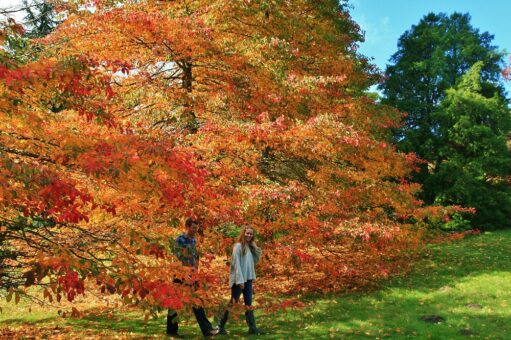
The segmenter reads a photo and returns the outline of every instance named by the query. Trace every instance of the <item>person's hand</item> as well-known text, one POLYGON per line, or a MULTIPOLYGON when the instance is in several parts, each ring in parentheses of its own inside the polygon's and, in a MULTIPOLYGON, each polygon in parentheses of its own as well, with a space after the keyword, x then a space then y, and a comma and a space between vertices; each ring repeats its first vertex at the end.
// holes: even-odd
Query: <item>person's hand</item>
POLYGON ((239 285, 241 289, 244 289, 244 284, 241 284, 239 285))

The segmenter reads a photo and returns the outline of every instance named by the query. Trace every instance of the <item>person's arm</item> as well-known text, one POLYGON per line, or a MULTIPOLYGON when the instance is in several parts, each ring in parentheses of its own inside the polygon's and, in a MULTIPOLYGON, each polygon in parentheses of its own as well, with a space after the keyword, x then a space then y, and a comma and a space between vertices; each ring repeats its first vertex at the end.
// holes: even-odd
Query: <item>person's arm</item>
POLYGON ((232 261, 233 270, 235 274, 235 278, 234 283, 238 285, 243 285, 245 281, 241 268, 241 264, 242 248, 241 244, 237 243, 233 248, 232 261))
POLYGON ((196 269, 198 267, 200 259, 200 254, 197 245, 195 237, 192 242, 191 248, 189 249, 190 253, 190 258, 193 263, 193 265, 196 269))
POLYGON ((254 264, 256 264, 259 262, 262 252, 261 247, 260 249, 254 241, 253 241, 250 248, 251 249, 254 261, 254 264))

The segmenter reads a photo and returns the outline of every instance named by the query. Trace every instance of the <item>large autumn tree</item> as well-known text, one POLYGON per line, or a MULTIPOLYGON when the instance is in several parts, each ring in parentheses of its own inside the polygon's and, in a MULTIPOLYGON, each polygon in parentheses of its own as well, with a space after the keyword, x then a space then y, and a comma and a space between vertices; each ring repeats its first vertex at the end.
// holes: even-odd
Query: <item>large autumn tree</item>
MULTIPOLYGON (((45 297, 66 295, 71 300, 91 282, 103 291, 121 294, 126 300, 155 310, 211 302, 226 289, 226 260, 239 225, 248 223, 256 226, 265 254, 259 269, 266 293, 327 291, 367 284, 401 269, 419 244, 420 230, 415 223, 424 216, 414 195, 418 187, 407 182, 415 166, 415 156, 398 152, 386 142, 387 129, 395 124, 396 111, 376 104, 363 91, 374 82, 370 64, 355 52, 361 35, 343 3, 336 1, 248 1, 207 0, 201 1, 95 1, 92 7, 85 2, 64 2, 54 7, 68 16, 56 31, 36 42, 44 46, 33 59, 15 59, 3 50, 0 62, 1 91, 0 150, 0 196, 2 248, 17 252, 8 262, 11 276, 18 276, 26 285, 46 284, 45 297), (170 245, 188 215, 204 218, 201 271, 190 276, 172 254, 170 245), (174 278, 198 282, 198 291, 174 283, 174 278)), ((17 34, 4 29, 3 36, 17 34)))

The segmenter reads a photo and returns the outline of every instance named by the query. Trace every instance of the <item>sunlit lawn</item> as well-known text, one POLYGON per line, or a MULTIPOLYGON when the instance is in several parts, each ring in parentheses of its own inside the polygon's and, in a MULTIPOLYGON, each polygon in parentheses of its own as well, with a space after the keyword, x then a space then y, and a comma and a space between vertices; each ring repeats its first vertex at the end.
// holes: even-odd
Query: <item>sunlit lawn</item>
MULTIPOLYGON (((466 338, 511 339, 511 231, 484 234, 448 244, 431 246, 428 253, 415 266, 415 270, 405 277, 394 279, 376 292, 323 297, 309 297, 310 306, 298 311, 257 316, 258 324, 269 333, 259 337, 271 339, 308 338, 387 338, 391 339, 426 338, 439 339, 466 338), (426 322, 420 318, 430 316, 435 321, 444 320, 437 323, 426 322)), ((99 309, 87 307, 82 318, 61 318, 56 311, 33 306, 29 313, 27 303, 17 305, 1 302, 3 311, 0 315, 0 337, 28 337, 37 334, 42 337, 55 337, 62 335, 66 338, 99 337, 141 338, 146 337, 165 337, 165 319, 151 320, 144 324, 141 312, 117 308, 99 309)), ((200 332, 194 320, 186 315, 180 324, 180 333, 187 338, 199 337, 200 332)), ((246 328, 243 318, 229 323, 230 337, 245 336, 246 328)))

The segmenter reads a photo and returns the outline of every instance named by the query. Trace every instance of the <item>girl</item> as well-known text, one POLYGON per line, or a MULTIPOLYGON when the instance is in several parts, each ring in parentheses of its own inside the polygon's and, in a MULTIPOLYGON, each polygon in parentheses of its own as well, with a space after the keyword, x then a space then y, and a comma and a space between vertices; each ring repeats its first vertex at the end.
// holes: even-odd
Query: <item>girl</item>
MULTIPOLYGON (((252 302, 252 281, 256 278, 255 265, 259 260, 261 255, 261 250, 257 245, 254 239, 255 229, 251 226, 244 226, 241 231, 238 241, 234 246, 231 260, 229 280, 229 285, 231 288, 231 298, 230 305, 239 302, 240 295, 243 293, 243 297, 245 306, 251 306, 252 302)), ((261 332, 256 326, 253 310, 249 309, 245 312, 246 319, 249 329, 248 334, 261 334, 261 332)), ((225 330, 225 325, 227 321, 229 312, 226 310, 220 320, 218 325, 220 334, 228 334, 225 330)))

